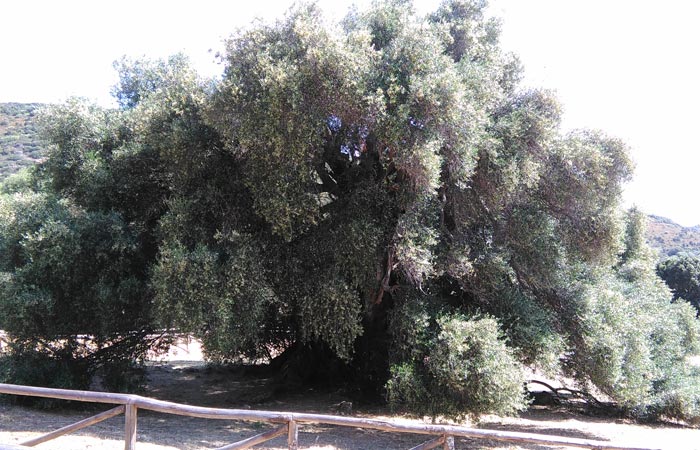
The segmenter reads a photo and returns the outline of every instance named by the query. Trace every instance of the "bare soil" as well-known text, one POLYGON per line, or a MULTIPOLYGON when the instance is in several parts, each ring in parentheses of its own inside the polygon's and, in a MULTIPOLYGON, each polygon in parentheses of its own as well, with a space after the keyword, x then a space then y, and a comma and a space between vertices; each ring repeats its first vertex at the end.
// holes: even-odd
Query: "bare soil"
MULTIPOLYGON (((147 371, 148 383, 143 395, 160 399, 201 406, 336 414, 341 401, 348 400, 341 391, 314 389, 280 392, 269 379, 239 371, 208 367, 202 363, 196 346, 184 345, 174 349, 165 361, 150 363, 147 371)), ((486 417, 478 424, 466 423, 461 424, 487 429, 527 432, 607 441, 645 448, 700 450, 700 430, 673 424, 640 425, 627 421, 589 417, 562 410, 534 408, 514 418, 486 417)), ((268 424, 191 418, 140 411, 138 422, 138 446, 139 450, 214 449, 270 429, 268 424)), ((305 425, 300 428, 300 448, 319 450, 354 449, 408 449, 428 440, 427 436, 400 434, 332 426, 305 425)), ((109 408, 106 404, 86 410, 67 409, 55 411, 42 411, 0 403, 0 443, 15 444, 78 421, 109 408)), ((93 449, 120 450, 124 448, 123 436, 124 418, 119 416, 69 435, 38 445, 38 449, 74 450, 93 449)), ((536 445, 516 445, 494 441, 470 439, 456 439, 456 449, 517 449, 540 450, 564 447, 548 447, 536 445)), ((390 414, 377 405, 354 404, 352 415, 401 422, 420 421, 390 414)), ((285 439, 279 438, 255 448, 274 450, 286 450, 285 439)))

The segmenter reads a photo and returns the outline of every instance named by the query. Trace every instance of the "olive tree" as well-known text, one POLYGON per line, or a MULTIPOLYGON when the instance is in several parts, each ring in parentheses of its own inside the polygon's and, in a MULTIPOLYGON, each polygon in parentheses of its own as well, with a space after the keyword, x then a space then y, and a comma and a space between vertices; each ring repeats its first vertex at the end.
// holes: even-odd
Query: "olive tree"
MULTIPOLYGON (((698 350, 699 325, 687 305, 676 303, 655 273, 649 251, 639 238, 643 225, 638 212, 621 212, 621 192, 633 169, 625 144, 596 130, 560 132, 560 106, 551 91, 521 87, 518 58, 499 49, 499 21, 485 17, 485 1, 449 0, 425 18, 415 14, 409 1, 389 0, 349 14, 338 26, 328 27, 316 5, 299 5, 275 23, 257 23, 228 39, 222 79, 200 80, 182 57, 156 62, 123 60, 119 64, 118 111, 70 104, 59 107, 45 121, 54 152, 35 174, 35 184, 67 209, 104 229, 108 220, 111 239, 133 243, 112 248, 109 261, 123 259, 141 285, 129 298, 151 327, 192 333, 203 340, 208 359, 223 362, 267 360, 290 381, 345 381, 414 413, 456 417, 487 412, 512 413, 526 406, 522 385, 525 366, 573 375, 582 387, 594 386, 635 414, 693 418, 700 408, 700 378, 684 361, 698 350)), ((90 263, 83 267, 96 280, 111 280, 102 265, 90 263)), ((21 265, 4 265, 5 277, 15 280, 21 265)), ((5 322, 16 317, 5 300, 5 322)), ((56 278, 70 283, 75 275, 67 271, 56 278)), ((54 302, 53 292, 42 288, 42 295, 54 302)), ((75 331, 94 333, 76 322, 75 331)), ((45 320, 43 313, 23 320, 45 320)), ((37 227, 47 226, 47 219, 38 218, 37 227)))

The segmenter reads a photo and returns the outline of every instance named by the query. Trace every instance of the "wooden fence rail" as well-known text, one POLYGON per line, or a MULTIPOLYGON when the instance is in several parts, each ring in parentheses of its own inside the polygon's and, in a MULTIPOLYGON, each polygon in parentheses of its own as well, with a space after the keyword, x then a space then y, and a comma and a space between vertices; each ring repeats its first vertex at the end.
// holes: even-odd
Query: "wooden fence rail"
POLYGON ((32 396, 86 402, 111 404, 117 407, 17 445, 0 444, 0 450, 24 450, 41 443, 86 427, 123 413, 125 417, 125 450, 135 450, 137 438, 137 414, 140 409, 175 415, 213 419, 265 422, 281 425, 274 429, 214 450, 246 449, 283 435, 287 435, 287 445, 290 450, 297 450, 299 426, 305 424, 323 424, 377 430, 388 432, 433 435, 433 439, 415 447, 410 450, 424 450, 438 448, 454 450, 454 437, 481 438, 523 444, 533 444, 604 450, 655 450, 646 448, 627 446, 601 441, 516 432, 509 432, 445 425, 403 424, 364 418, 302 413, 211 408, 192 406, 153 399, 136 395, 33 387, 0 383, 0 394, 32 396))

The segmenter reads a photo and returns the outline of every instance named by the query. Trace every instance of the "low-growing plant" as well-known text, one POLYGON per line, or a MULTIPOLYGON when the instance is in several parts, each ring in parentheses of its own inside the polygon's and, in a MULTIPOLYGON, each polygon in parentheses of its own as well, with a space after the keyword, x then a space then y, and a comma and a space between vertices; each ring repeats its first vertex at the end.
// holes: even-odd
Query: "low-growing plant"
POLYGON ((395 364, 391 369, 391 377, 387 384, 388 401, 393 407, 410 411, 416 415, 443 416, 458 420, 468 415, 475 418, 481 414, 490 412, 498 414, 511 415, 525 408, 527 402, 524 395, 522 366, 516 358, 512 349, 508 348, 497 321, 490 317, 472 317, 444 315, 435 319, 435 327, 429 341, 415 346, 426 351, 423 355, 416 354, 412 361, 395 364))

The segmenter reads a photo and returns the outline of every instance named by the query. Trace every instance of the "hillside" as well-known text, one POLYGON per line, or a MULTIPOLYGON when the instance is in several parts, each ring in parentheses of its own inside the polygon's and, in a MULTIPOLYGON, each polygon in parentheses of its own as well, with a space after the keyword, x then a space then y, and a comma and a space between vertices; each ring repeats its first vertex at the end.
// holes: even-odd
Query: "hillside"
POLYGON ((700 255, 700 225, 692 227, 684 227, 666 218, 658 216, 648 215, 647 234, 647 242, 654 248, 658 250, 661 257, 670 256, 682 252, 696 255, 700 255))
POLYGON ((0 180, 26 167, 33 165, 43 157, 44 147, 37 135, 35 120, 36 111, 43 105, 35 103, 28 104, 18 103, 0 103, 0 180))

